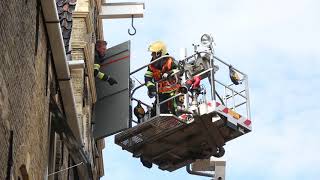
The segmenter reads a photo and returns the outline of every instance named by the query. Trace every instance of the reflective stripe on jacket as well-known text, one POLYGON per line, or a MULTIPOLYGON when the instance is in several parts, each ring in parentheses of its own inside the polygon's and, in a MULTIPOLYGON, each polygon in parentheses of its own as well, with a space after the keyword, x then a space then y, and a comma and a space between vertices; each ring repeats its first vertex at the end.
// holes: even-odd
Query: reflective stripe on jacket
POLYGON ((104 73, 100 72, 100 65, 98 64, 94 64, 94 76, 101 80, 105 80, 106 79, 106 75, 104 73))
MULTIPOLYGON (((161 70, 155 68, 153 64, 149 65, 149 70, 151 71, 147 71, 145 75, 147 77, 152 75, 152 76, 156 82, 162 79, 162 75, 165 73, 170 72, 168 71, 172 70, 173 62, 172 58, 168 58, 165 63, 165 65, 164 63, 161 70)), ((169 93, 177 90, 180 86, 175 80, 164 80, 158 83, 159 87, 158 92, 161 93, 169 93)))

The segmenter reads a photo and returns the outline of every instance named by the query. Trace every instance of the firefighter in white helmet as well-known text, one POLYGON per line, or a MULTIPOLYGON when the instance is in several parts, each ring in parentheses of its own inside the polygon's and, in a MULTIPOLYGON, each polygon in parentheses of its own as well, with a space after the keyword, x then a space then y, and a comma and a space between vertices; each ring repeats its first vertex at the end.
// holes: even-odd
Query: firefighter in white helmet
MULTIPOLYGON (((181 86, 177 79, 172 77, 172 75, 179 71, 177 65, 171 57, 163 57, 162 59, 148 66, 148 68, 145 74, 145 82, 148 89, 148 95, 150 98, 155 97, 158 93, 159 97, 159 102, 163 101, 175 95, 181 86), (160 81, 158 84, 158 92, 156 92, 156 86, 155 82, 157 82, 160 81)), ((167 51, 166 45, 161 41, 156 41, 150 45, 148 49, 151 53, 152 58, 151 62, 165 55, 169 55, 167 51)), ((160 113, 170 113, 175 114, 175 108, 176 104, 174 99, 173 101, 169 101, 160 105, 160 113)), ((155 108, 153 108, 152 116, 156 115, 155 114, 155 108)))

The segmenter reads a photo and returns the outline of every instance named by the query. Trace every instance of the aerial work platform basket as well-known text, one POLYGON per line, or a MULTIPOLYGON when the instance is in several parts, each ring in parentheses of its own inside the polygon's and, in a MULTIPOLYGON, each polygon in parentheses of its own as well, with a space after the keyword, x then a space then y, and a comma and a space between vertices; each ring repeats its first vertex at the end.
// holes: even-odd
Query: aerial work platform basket
MULTIPOLYGON (((155 107, 136 99, 133 96, 136 90, 144 86, 144 84, 142 84, 131 91, 131 97, 132 102, 136 101, 147 107, 148 111, 153 108, 156 108, 156 115, 152 117, 146 114, 142 122, 137 123, 137 125, 123 131, 115 136, 115 143, 123 148, 133 154, 133 157, 140 158, 143 165, 150 168, 155 163, 161 170, 173 171, 194 162, 198 159, 207 159, 212 156, 221 157, 225 154, 224 145, 229 141, 250 132, 251 126, 247 75, 239 71, 213 55, 212 42, 207 47, 210 51, 198 51, 195 47, 195 54, 179 61, 184 68, 185 79, 195 76, 201 76, 201 80, 208 79, 209 81, 208 85, 210 88, 211 96, 211 100, 206 100, 206 87, 202 86, 198 94, 188 93, 184 95, 186 100, 185 104, 187 111, 177 115, 160 113, 160 104, 182 95, 178 94, 162 102, 156 98, 155 107), (228 73, 231 67, 234 73, 240 74, 237 82, 228 85, 217 80, 215 76, 216 72, 220 70, 219 63, 228 67, 228 73), (191 70, 196 70, 192 66, 199 66, 198 61, 201 61, 201 68, 194 72, 191 70), (220 90, 224 92, 223 96, 218 95, 220 90), (243 87, 239 88, 236 84, 243 87), (239 114, 240 112, 246 115, 239 114)), ((149 64, 129 74, 132 75, 137 72, 148 66, 149 64)), ((154 60, 152 63, 158 60, 154 60)))
POLYGON ((152 118, 148 121, 127 130, 115 136, 115 143, 119 145, 124 149, 132 153, 134 157, 143 157, 144 160, 158 165, 160 169, 164 170, 173 171, 193 162, 197 159, 206 159, 212 156, 221 157, 224 153, 223 145, 227 142, 242 135, 251 131, 251 121, 246 119, 244 121, 241 119, 239 120, 220 110, 220 108, 214 108, 213 102, 210 102, 202 105, 204 110, 207 105, 208 112, 199 116, 189 117, 185 117, 188 115, 183 115, 179 117, 169 114, 161 114, 158 116, 152 118))

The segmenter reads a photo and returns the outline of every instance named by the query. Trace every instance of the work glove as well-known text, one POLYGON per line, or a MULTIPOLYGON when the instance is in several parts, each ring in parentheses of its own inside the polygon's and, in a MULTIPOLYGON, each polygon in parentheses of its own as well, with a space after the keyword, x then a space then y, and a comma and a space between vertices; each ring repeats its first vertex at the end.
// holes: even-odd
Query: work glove
POLYGON ((167 79, 169 75, 168 73, 164 73, 162 76, 163 79, 167 79))
POLYGON ((151 99, 152 98, 156 96, 156 87, 154 85, 150 85, 149 87, 148 85, 148 95, 151 99))
POLYGON ((162 74, 162 78, 165 79, 169 78, 172 74, 171 70, 170 72, 167 72, 162 74))
POLYGON ((118 84, 118 82, 113 78, 109 76, 108 75, 107 80, 109 84, 109 85, 113 86, 114 84, 118 84))

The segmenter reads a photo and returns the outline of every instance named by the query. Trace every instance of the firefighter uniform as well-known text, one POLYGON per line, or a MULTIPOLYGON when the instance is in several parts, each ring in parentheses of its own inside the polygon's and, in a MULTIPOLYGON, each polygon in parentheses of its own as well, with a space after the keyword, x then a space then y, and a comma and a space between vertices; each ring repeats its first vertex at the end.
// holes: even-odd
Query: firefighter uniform
POLYGON ((117 81, 113 78, 109 76, 111 75, 106 75, 106 74, 100 71, 100 64, 105 61, 107 57, 106 56, 105 51, 106 53, 106 47, 107 43, 105 41, 99 40, 98 40, 96 44, 96 47, 94 63, 94 76, 101 80, 106 81, 111 85, 117 84, 117 81))
MULTIPOLYGON (((174 71, 178 69, 178 68, 173 59, 169 57, 165 57, 160 60, 148 66, 148 68, 144 76, 146 85, 148 89, 148 93, 149 97, 154 97, 157 93, 159 98, 159 102, 163 101, 175 95, 176 91, 180 88, 180 85, 175 78, 170 78, 170 76, 174 71), (155 82, 158 82, 158 91, 156 92, 155 82)), ((163 42, 157 41, 149 46, 149 51, 151 51, 153 56, 151 62, 156 59, 162 57, 160 56, 168 55, 166 48, 163 42)), ((175 99, 164 103, 160 105, 160 113, 170 113, 175 114, 175 110, 176 106, 175 99)), ((152 117, 155 115, 155 107, 153 109, 152 117)))

